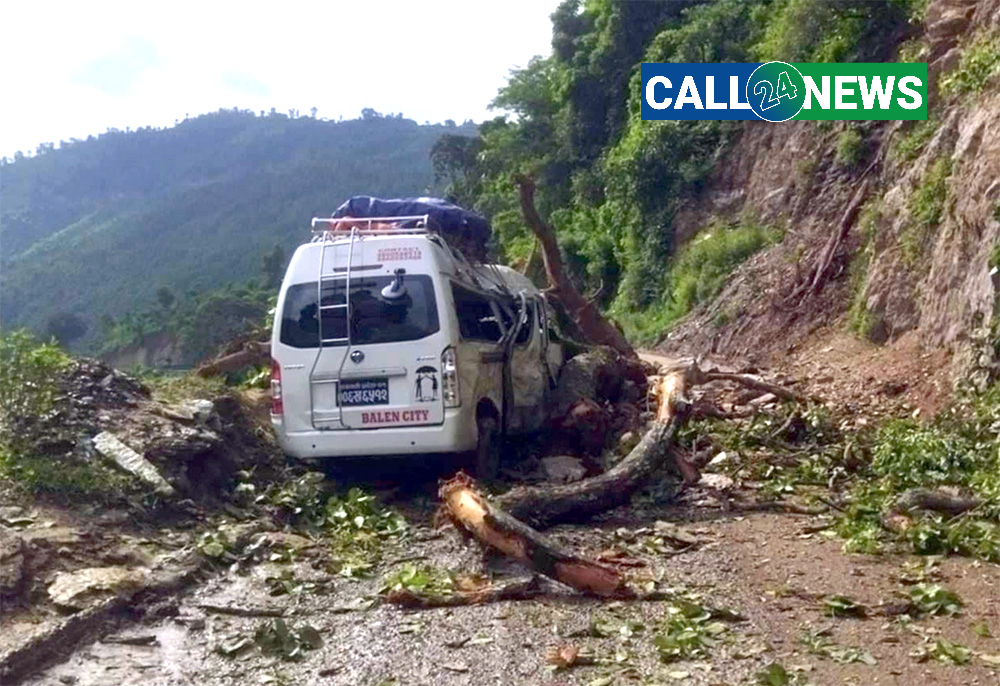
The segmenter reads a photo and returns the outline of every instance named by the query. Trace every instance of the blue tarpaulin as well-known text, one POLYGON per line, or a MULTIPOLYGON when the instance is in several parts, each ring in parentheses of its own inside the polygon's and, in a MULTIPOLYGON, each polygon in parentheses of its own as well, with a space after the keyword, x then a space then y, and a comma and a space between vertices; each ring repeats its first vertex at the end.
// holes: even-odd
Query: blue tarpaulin
POLYGON ((360 218, 418 216, 429 215, 431 228, 438 232, 458 249, 462 250, 473 261, 485 260, 491 233, 489 222, 482 216, 439 198, 422 197, 418 198, 384 199, 367 196, 354 196, 339 206, 333 214, 334 218, 349 217, 360 218))

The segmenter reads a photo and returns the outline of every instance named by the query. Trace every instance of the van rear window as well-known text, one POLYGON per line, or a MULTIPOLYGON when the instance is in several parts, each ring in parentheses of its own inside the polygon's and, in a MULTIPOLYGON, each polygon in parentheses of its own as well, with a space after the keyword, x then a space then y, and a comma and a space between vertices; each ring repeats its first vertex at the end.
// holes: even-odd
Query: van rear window
MULTIPOLYGON (((419 340, 440 330, 432 280, 426 275, 406 275, 404 279, 405 295, 392 300, 382 297, 381 291, 393 282, 394 276, 351 277, 351 342, 355 345, 419 340)), ((298 348, 319 348, 319 328, 317 316, 317 282, 308 282, 289 286, 282 314, 280 339, 283 344, 298 348)), ((346 338, 347 308, 335 308, 322 310, 323 319, 322 335, 325 340, 346 338)), ((345 304, 345 282, 333 281, 323 285, 322 306, 345 304)), ((346 345, 346 342, 327 342, 326 346, 346 345)))

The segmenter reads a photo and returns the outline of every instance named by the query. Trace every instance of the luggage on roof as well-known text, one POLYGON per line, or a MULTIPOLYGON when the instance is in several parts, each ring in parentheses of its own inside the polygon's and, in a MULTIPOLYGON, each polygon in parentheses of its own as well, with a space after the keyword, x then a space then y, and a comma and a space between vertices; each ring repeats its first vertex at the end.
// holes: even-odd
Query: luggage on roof
MULTIPOLYGON (((418 198, 384 199, 367 196, 354 196, 338 207, 332 216, 336 218, 361 218, 410 217, 427 215, 430 219, 429 228, 439 233, 455 248, 462 251, 470 261, 479 262, 485 261, 491 233, 489 222, 482 216, 439 198, 422 197, 418 198)), ((401 223, 401 229, 414 226, 413 219, 401 223)))

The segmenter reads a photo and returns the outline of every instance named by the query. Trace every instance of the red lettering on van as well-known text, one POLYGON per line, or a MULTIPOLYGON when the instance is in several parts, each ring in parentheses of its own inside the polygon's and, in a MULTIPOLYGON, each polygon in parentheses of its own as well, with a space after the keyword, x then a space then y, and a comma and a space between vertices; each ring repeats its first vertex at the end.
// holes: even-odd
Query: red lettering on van
POLYGON ((417 260, 421 259, 422 253, 418 247, 398 247, 396 248, 383 248, 378 250, 376 258, 378 262, 417 260))
POLYGON ((361 417, 362 424, 379 424, 408 423, 425 422, 429 419, 430 411, 425 409, 415 409, 417 410, 362 412, 361 417))

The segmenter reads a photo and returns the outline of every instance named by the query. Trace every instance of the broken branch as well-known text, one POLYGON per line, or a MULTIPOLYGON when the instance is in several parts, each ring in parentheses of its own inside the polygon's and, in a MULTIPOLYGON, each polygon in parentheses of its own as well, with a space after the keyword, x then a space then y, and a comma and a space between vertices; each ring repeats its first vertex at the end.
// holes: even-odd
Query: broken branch
POLYGON ((385 602, 412 609, 425 609, 439 607, 452 607, 496 602, 508 600, 524 600, 533 599, 544 593, 536 575, 527 580, 518 580, 504 584, 492 585, 476 591, 461 591, 446 595, 417 593, 407 588, 395 589, 386 595, 385 602))
POLYGON ((482 543, 526 564, 541 574, 591 595, 606 597, 619 595, 624 587, 624 580, 617 571, 605 565, 578 556, 562 548, 552 540, 500 509, 490 504, 466 474, 461 472, 442 485, 439 492, 445 515, 457 526, 471 534, 482 543))

